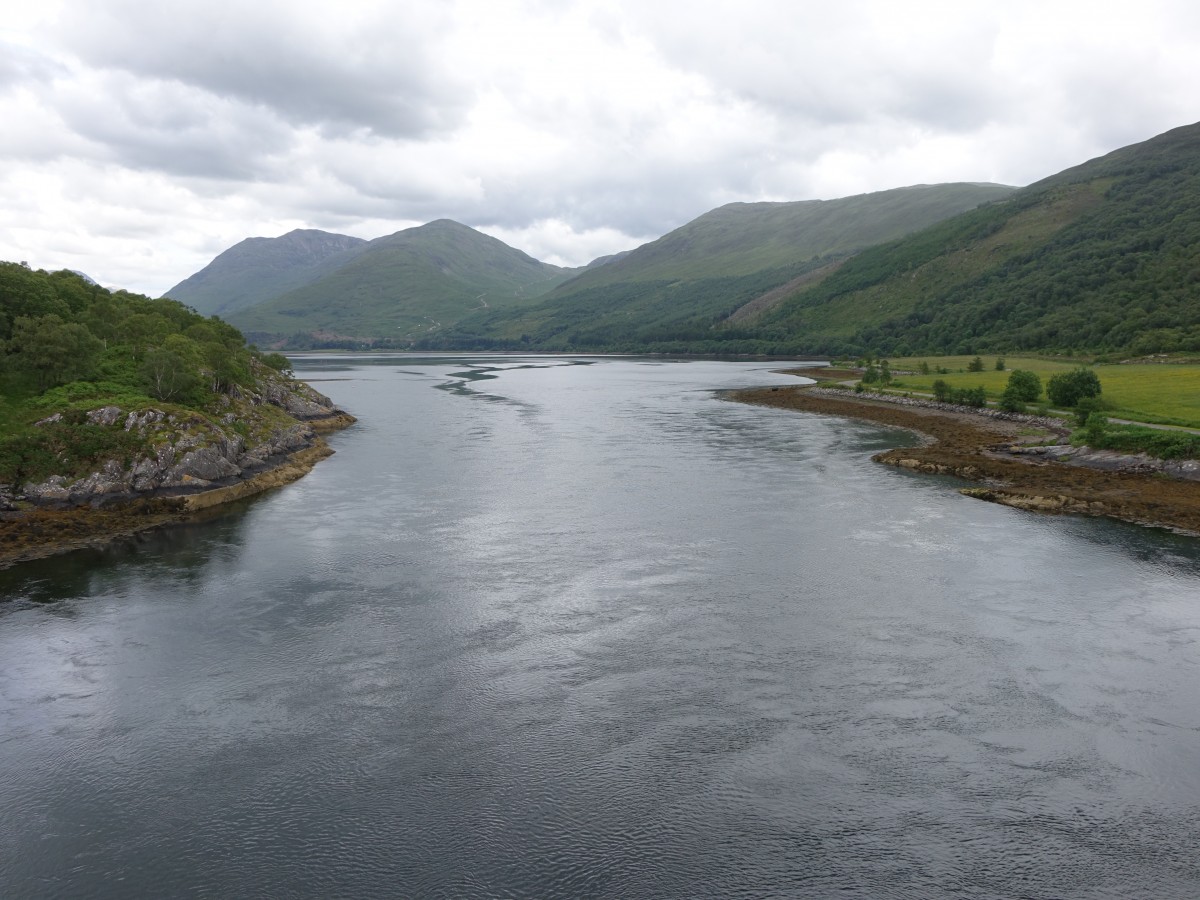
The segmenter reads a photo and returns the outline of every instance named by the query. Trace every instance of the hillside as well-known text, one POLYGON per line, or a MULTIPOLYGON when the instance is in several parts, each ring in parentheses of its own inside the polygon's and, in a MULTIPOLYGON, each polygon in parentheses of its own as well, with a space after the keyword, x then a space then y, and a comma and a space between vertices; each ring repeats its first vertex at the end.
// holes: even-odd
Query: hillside
POLYGON ((245 331, 283 336, 311 334, 404 341, 439 332, 475 310, 503 309, 530 302, 577 272, 543 263, 495 239, 451 220, 440 220, 371 241, 348 261, 297 288, 229 315, 230 320, 245 331))
POLYGON ((1200 350, 1200 126, 1192 124, 1079 165, 1020 190, 1009 199, 950 219, 918 234, 861 253, 823 281, 801 289, 755 321, 755 336, 763 342, 780 342, 799 352, 854 353, 871 350, 892 355, 938 352, 1080 351, 1145 353, 1200 350))
POLYGON ((203 315, 220 315, 227 318, 233 313, 301 286, 344 263, 367 246, 367 241, 358 238, 315 230, 295 230, 276 238, 253 237, 245 239, 222 253, 201 270, 170 289, 165 296, 191 306, 203 315))
POLYGON ((787 202, 732 203, 718 207, 599 270, 586 272, 557 291, 562 295, 609 284, 681 279, 692 280, 748 275, 768 269, 785 267, 817 257, 843 255, 902 236, 987 202, 1005 198, 1016 189, 1004 185, 962 183, 912 186, 837 199, 787 202))
MULTIPOLYGON (((329 452, 314 434, 313 421, 339 426, 353 420, 333 408, 328 399, 290 378, 285 357, 252 352, 238 331, 218 318, 204 318, 179 302, 108 290, 73 273, 33 271, 16 263, 0 263, 0 560, 29 537, 37 545, 41 526, 29 525, 35 513, 82 509, 62 522, 71 535, 100 521, 87 510, 135 505, 144 513, 167 514, 243 496, 282 481, 281 467, 289 467, 287 478, 298 477, 313 460, 329 452)), ((145 527, 125 522, 119 527, 145 527)))
POLYGON ((989 184, 948 184, 908 187, 828 201, 777 203, 734 203, 719 208, 599 268, 590 269, 558 287, 543 302, 515 312, 480 312, 427 343, 445 346, 499 346, 515 344, 545 348, 635 349, 647 344, 712 340, 714 324, 733 314, 737 309, 798 278, 816 282, 834 269, 827 264, 867 247, 914 231, 981 204, 1009 197, 1014 188, 989 184))

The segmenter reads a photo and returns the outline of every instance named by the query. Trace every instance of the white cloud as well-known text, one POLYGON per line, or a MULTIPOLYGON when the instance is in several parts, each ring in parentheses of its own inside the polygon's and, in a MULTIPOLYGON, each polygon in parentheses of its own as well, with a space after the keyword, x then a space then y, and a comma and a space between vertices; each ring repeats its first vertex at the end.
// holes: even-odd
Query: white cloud
POLYGON ((36 8, 0 0, 0 257, 85 270, 103 282, 158 294, 243 237, 314 226, 370 238, 444 216, 473 225, 547 261, 576 265, 652 238, 719 204, 736 200, 827 198, 908 184, 967 180, 1025 184, 1094 156, 1200 118, 1200 12, 1181 0, 1126 4, 1020 0, 987 6, 944 1, 845 0, 837 5, 751 0, 736 3, 671 0, 453 0, 356 0, 333 7, 308 0, 40 2, 36 8))

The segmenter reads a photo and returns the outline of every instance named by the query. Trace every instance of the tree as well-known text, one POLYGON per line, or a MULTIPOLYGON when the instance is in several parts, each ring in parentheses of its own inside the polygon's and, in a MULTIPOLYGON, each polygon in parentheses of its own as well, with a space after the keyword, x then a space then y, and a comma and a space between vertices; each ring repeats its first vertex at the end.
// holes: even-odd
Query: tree
POLYGON ((1019 369, 1011 371, 1003 396, 1009 396, 1020 402, 1036 402, 1040 397, 1042 390, 1042 386, 1039 376, 1033 372, 1019 369))
POLYGON ((967 370, 973 372, 983 372, 985 367, 981 357, 977 356, 967 365, 967 370))
POLYGON ((160 348, 152 348, 145 352, 142 367, 142 373, 151 394, 159 400, 169 401, 192 389, 196 383, 196 378, 189 366, 179 354, 160 348))
POLYGON ((1004 371, 1006 367, 1004 358, 1001 357, 996 359, 995 366, 995 371, 1004 371))
POLYGON ((8 367, 18 374, 32 378, 39 392, 56 385, 87 378, 94 374, 96 363, 104 346, 83 324, 65 322, 56 313, 35 318, 26 316, 17 317, 13 322, 12 337, 6 344, 8 367))
POLYGON ((1052 375, 1047 385, 1047 393, 1050 400, 1054 405, 1064 407, 1074 407, 1081 399, 1100 396, 1102 389, 1098 377, 1093 370, 1087 367, 1080 367, 1068 372, 1052 375))

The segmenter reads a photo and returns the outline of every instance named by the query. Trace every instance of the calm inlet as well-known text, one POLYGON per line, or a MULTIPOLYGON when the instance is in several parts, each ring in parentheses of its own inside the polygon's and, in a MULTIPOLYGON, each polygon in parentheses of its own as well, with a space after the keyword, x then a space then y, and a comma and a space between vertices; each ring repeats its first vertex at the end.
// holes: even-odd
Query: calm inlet
POLYGON ((1197 897, 1200 888, 1200 540, 1100 520, 1039 516, 960 497, 952 482, 875 465, 870 453, 914 438, 864 423, 751 407, 723 400, 714 389, 793 382, 773 364, 520 357, 340 357, 303 359, 297 372, 361 419, 329 440, 338 453, 296 484, 242 504, 208 522, 0 571, 0 897, 263 896, 761 897, 766 896, 1197 897))

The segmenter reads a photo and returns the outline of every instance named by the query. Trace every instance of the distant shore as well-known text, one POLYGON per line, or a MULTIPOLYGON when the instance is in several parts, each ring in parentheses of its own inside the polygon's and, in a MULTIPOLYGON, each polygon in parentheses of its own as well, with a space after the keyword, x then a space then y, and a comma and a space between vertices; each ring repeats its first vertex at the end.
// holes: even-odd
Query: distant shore
POLYGON ((918 408, 860 398, 849 392, 834 395, 814 392, 802 386, 739 390, 726 395, 736 401, 802 412, 861 419, 917 432, 927 438, 924 446, 889 450, 872 457, 878 462, 932 474, 953 475, 981 485, 961 490, 968 496, 1029 510, 1102 516, 1200 535, 1200 482, 1166 478, 1159 474, 1101 470, 1012 453, 1010 449, 1031 437, 1021 424, 963 412, 918 408))

